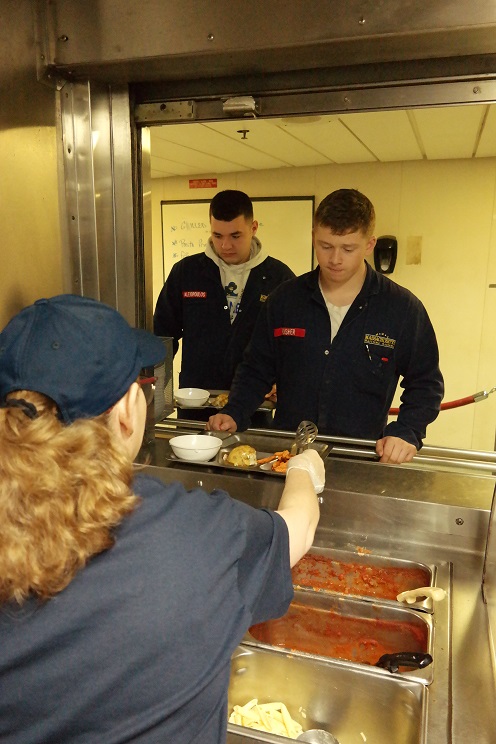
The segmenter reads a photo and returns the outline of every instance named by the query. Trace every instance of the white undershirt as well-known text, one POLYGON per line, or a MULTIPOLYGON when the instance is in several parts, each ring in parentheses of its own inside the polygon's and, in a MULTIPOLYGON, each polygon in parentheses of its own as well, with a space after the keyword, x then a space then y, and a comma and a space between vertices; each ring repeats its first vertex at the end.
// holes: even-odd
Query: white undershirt
POLYGON ((351 304, 343 306, 336 306, 327 300, 322 290, 322 287, 319 281, 319 285, 331 320, 331 344, 334 339, 339 329, 346 314, 351 306, 351 304))

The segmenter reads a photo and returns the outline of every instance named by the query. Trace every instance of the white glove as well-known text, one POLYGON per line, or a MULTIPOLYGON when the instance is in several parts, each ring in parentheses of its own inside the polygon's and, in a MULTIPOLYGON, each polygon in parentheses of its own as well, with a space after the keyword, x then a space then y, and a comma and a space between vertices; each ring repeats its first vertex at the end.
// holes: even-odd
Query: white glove
POLYGON ((323 490, 325 485, 325 469, 323 460, 316 450, 308 449, 303 452, 290 458, 287 465, 286 475, 293 469, 297 469, 306 470, 309 474, 313 484, 316 494, 320 494, 323 490))

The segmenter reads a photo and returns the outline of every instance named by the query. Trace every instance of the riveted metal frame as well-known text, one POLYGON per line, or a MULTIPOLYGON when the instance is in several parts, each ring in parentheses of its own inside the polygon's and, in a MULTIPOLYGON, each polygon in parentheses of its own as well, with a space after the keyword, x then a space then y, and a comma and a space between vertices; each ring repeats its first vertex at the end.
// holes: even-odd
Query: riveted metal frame
POLYGON ((63 164, 66 228, 70 266, 70 291, 95 298, 114 306, 134 325, 137 319, 136 299, 137 289, 141 282, 135 248, 131 127, 127 86, 114 87, 87 83, 66 83, 60 93, 61 131, 61 157, 63 164))

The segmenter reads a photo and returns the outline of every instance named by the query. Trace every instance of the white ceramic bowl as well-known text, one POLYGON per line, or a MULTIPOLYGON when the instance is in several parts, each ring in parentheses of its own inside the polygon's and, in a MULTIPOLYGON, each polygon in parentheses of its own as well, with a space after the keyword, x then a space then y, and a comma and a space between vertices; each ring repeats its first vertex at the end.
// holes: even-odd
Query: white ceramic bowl
POLYGON ((202 406, 207 401, 210 396, 210 392, 207 390, 196 388, 181 388, 176 390, 174 394, 175 399, 178 404, 183 407, 195 407, 202 406))
POLYGON ((184 460, 206 462, 212 459, 219 451, 222 444, 222 440, 214 436, 198 434, 190 434, 173 437, 169 441, 175 456, 184 460))

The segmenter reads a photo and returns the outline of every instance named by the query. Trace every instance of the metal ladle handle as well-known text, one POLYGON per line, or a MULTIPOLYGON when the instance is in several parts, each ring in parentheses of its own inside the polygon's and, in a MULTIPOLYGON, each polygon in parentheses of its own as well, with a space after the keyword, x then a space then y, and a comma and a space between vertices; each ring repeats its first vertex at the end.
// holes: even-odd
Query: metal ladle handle
POLYGON ((332 734, 325 730, 319 729, 311 729, 301 733, 297 738, 298 742, 299 741, 307 742, 309 744, 339 744, 339 741, 332 734))

